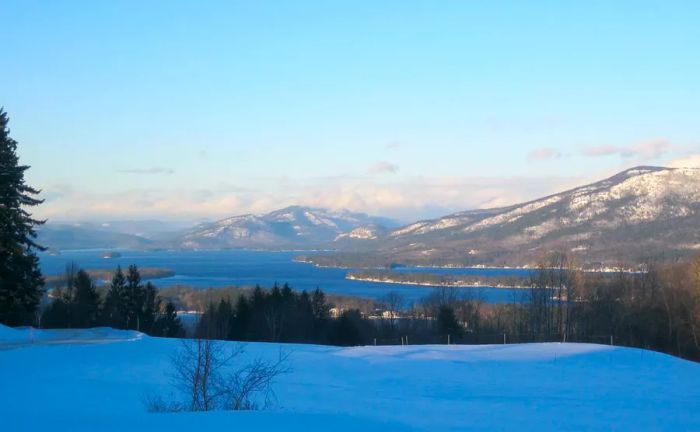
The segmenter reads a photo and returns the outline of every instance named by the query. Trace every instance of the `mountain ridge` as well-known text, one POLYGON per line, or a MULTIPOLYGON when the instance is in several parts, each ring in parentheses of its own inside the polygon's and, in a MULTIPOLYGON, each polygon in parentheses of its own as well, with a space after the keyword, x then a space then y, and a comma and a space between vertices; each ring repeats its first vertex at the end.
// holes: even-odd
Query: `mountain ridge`
POLYGON ((456 266, 514 266, 533 265, 549 250, 567 252, 586 265, 612 266, 627 265, 654 259, 676 259, 700 252, 700 169, 637 166, 598 181, 518 204, 494 208, 466 210, 401 226, 389 219, 346 210, 335 211, 307 206, 290 206, 267 213, 237 215, 174 232, 164 232, 151 235, 132 235, 142 227, 122 223, 122 233, 110 232, 103 226, 63 226, 57 231, 49 225, 40 229, 40 241, 49 239, 48 246, 59 249, 100 247, 132 248, 207 249, 241 248, 274 250, 289 249, 312 249, 335 250, 336 254, 305 257, 308 261, 321 265, 336 265, 346 267, 374 267, 394 264, 456 266), (123 233, 127 225, 131 231, 123 233))
POLYGON ((442 265, 455 266, 489 265, 504 266, 534 265, 545 253, 552 251, 567 252, 586 265, 600 266, 636 263, 654 259, 674 259, 700 252, 700 169, 640 166, 628 169, 602 180, 522 203, 498 208, 461 211, 438 218, 419 221, 391 231, 385 236, 367 243, 364 250, 337 255, 335 259, 323 256, 310 258, 311 262, 324 265, 363 266, 374 259, 374 264, 442 265))
POLYGON ((334 211, 320 208, 303 206, 291 206, 263 214, 247 214, 229 217, 211 223, 201 224, 188 232, 173 240, 172 246, 190 249, 213 248, 253 248, 326 247, 340 236, 358 229, 373 227, 378 230, 385 230, 385 225, 396 226, 394 222, 389 219, 346 210, 334 211))

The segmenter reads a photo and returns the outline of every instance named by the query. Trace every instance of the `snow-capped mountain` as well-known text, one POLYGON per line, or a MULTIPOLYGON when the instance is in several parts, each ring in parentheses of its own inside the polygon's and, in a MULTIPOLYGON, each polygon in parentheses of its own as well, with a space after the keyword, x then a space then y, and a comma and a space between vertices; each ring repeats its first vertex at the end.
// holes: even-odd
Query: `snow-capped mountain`
POLYGON ((700 252, 700 169, 684 168, 636 167, 604 180, 526 203, 501 208, 464 211, 436 219, 421 221, 392 231, 367 246, 366 253, 375 253, 379 263, 393 262, 411 264, 466 265, 523 265, 535 263, 546 251, 563 251, 573 255, 583 264, 596 265, 635 264, 648 259, 671 259, 700 252))
POLYGON ((200 225, 176 239, 176 246, 186 248, 287 248, 322 247, 331 243, 337 238, 346 234, 351 237, 361 236, 357 230, 366 229, 369 234, 374 226, 377 232, 383 230, 382 226, 393 223, 390 220, 347 211, 333 211, 310 207, 293 206, 261 215, 247 215, 235 216, 212 223, 200 225))

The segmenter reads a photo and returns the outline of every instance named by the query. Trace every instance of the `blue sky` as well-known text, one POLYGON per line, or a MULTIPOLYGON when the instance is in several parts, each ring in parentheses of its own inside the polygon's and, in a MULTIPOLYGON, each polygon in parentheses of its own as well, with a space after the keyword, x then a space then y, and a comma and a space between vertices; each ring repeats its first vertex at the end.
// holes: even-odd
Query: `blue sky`
POLYGON ((508 204, 558 190, 639 164, 667 164, 680 158, 696 162, 700 147, 700 2, 660 1, 500 2, 454 1, 214 2, 154 1, 76 2, 5 1, 0 11, 4 45, 0 73, 0 104, 10 113, 12 136, 19 141, 22 162, 32 165, 28 179, 43 190, 47 200, 37 214, 54 219, 211 218, 246 212, 260 212, 295 203, 363 211, 411 220, 469 208, 508 204))

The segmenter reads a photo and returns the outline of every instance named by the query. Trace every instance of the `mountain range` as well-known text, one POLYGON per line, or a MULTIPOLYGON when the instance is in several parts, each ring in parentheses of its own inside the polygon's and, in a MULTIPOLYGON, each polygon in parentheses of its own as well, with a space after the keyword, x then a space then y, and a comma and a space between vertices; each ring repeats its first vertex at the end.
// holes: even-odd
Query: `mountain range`
POLYGON ((379 236, 371 233, 385 232, 387 227, 393 227, 397 224, 392 220, 344 210, 338 211, 298 206, 293 206, 261 215, 252 214, 236 216, 211 223, 202 224, 170 241, 172 247, 192 249, 241 248, 307 248, 330 247, 334 241, 344 237, 355 238, 363 237, 375 239, 379 236))
POLYGON ((107 249, 111 248, 132 249, 145 249, 159 247, 162 240, 193 225, 192 223, 174 222, 168 222, 157 220, 127 220, 94 222, 96 221, 69 222, 61 221, 55 222, 50 220, 47 224, 38 227, 38 243, 54 251, 60 250, 83 249, 107 249))
POLYGON ((333 211, 310 207, 294 206, 260 215, 242 215, 170 231, 162 229, 143 233, 130 223, 131 230, 93 226, 63 227, 58 230, 50 225, 41 230, 39 240, 50 247, 65 249, 76 247, 101 247, 203 249, 238 248, 281 249, 333 249, 334 253, 309 256, 307 260, 320 265, 336 265, 354 267, 369 267, 393 264, 461 266, 466 265, 514 266, 535 264, 547 251, 565 251, 587 265, 613 265, 636 263, 652 259, 673 259, 700 252, 700 169, 649 167, 642 166, 627 170, 604 180, 521 204, 504 207, 464 211, 399 227, 393 220, 347 211, 333 211))
POLYGON ((683 168, 637 167, 622 172, 607 179, 532 201, 507 207, 464 211, 436 219, 420 221, 391 231, 356 251, 336 255, 311 257, 310 261, 323 265, 364 266, 368 263, 461 266, 481 265, 510 266, 536 264, 548 251, 562 251, 574 256, 584 266, 614 266, 635 264, 649 260, 678 258, 700 252, 700 169, 683 168))
POLYGON ((265 214, 250 214, 235 216, 212 222, 204 222, 194 225, 167 223, 156 221, 127 221, 60 223, 49 223, 39 228, 38 242, 52 250, 121 248, 126 249, 215 249, 238 248, 263 249, 334 249, 361 239, 368 240, 377 239, 399 225, 396 221, 388 218, 371 216, 361 213, 344 210, 336 211, 311 207, 291 206, 265 214))

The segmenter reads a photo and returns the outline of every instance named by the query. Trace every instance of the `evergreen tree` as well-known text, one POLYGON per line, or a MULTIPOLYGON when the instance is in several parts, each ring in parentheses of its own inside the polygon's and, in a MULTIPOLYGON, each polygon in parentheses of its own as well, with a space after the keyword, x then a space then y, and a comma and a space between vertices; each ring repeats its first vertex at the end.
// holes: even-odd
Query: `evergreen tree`
POLYGON ((93 282, 88 273, 83 270, 79 270, 75 264, 68 264, 64 278, 66 286, 57 288, 51 291, 51 297, 53 301, 44 312, 42 316, 42 326, 46 328, 86 328, 96 325, 99 306, 99 296, 93 282))
POLYGON ((455 336, 461 334, 463 330, 457 319, 453 308, 449 306, 444 305, 439 308, 438 312, 437 321, 438 333, 446 335, 450 335, 455 336))
POLYGON ((351 309, 343 312, 341 316, 335 321, 330 336, 330 342, 335 345, 348 346, 354 346, 368 343, 373 334, 374 330, 373 325, 363 318, 359 310, 355 309, 351 309))
POLYGON ((144 291, 141 282, 141 277, 136 265, 129 265, 126 278, 126 286, 123 292, 124 304, 124 309, 127 329, 141 330, 141 325, 140 320, 144 302, 144 291))
POLYGON ((250 328, 252 317, 251 305, 247 297, 243 295, 240 295, 237 300, 235 308, 235 316, 231 327, 230 336, 232 340, 250 340, 251 334, 250 328))
POLYGON ((70 306, 65 299, 62 289, 57 289, 53 291, 54 299, 42 314, 41 323, 41 328, 70 328, 71 313, 70 306))
POLYGON ((204 312, 201 316, 197 324, 195 331, 195 336, 200 339, 218 339, 215 333, 217 325, 216 324, 216 308, 213 302, 210 302, 204 312))
POLYGON ((313 315, 313 320, 314 336, 319 339, 322 340, 326 339, 331 315, 331 305, 326 300, 326 295, 317 287, 311 295, 311 311, 313 315))
POLYGON ((313 340, 315 341, 321 339, 320 329, 316 325, 310 296, 305 289, 298 297, 296 302, 295 313, 293 320, 295 324, 294 328, 295 332, 294 337, 296 341, 313 340))
POLYGON ((184 330, 175 309, 175 307, 172 302, 168 301, 165 306, 162 313, 156 320, 153 333, 155 336, 172 337, 180 337, 184 336, 184 330))
POLYGON ((313 292, 311 297, 311 301, 313 312, 315 319, 320 320, 324 320, 328 318, 330 314, 330 307, 326 301, 325 293, 318 288, 316 288, 313 292))
POLYGON ((228 299, 221 299, 217 305, 211 302, 200 319, 197 326, 196 333, 197 337, 205 339, 216 339, 223 340, 232 338, 232 328, 234 320, 234 313, 232 305, 228 299))
POLYGON ((100 299, 95 286, 91 278, 87 272, 83 270, 79 270, 76 275, 74 282, 73 296, 70 303, 73 310, 72 314, 74 318, 74 326, 84 328, 93 326, 97 323, 100 299))
POLYGON ((266 300, 266 307, 264 311, 264 315, 267 333, 265 340, 276 341, 280 341, 282 332, 285 324, 285 311, 282 292, 277 283, 275 283, 266 300))
POLYGON ((230 334, 232 323, 234 318, 234 314, 232 305, 228 298, 220 300, 217 310, 217 328, 216 330, 218 339, 229 339, 231 335, 230 334))
POLYGON ((103 312, 103 320, 105 324, 118 328, 125 328, 126 322, 126 308, 125 301, 126 279, 119 265, 112 279, 105 301, 103 312))
POLYGON ((157 318, 157 315, 161 308, 161 300, 157 293, 157 289, 151 282, 147 282, 143 288, 141 296, 143 301, 141 306, 139 324, 140 322, 140 330, 147 333, 151 332, 157 318))
POLYGON ((267 334, 266 329, 267 325, 265 317, 265 311, 267 304, 267 298, 265 293, 259 285, 256 285, 253 291, 250 301, 250 307, 251 311, 250 324, 249 328, 250 332, 249 336, 251 340, 259 341, 262 340, 266 340, 267 334))
POLYGON ((5 111, 0 108, 0 323, 10 325, 31 324, 42 295, 43 278, 39 269, 39 261, 35 251, 45 250, 35 242, 36 236, 35 227, 44 223, 31 217, 26 207, 36 206, 44 201, 34 197, 40 192, 25 183, 24 173, 30 166, 20 165, 16 152, 17 142, 10 137, 8 126, 9 119, 5 111))

